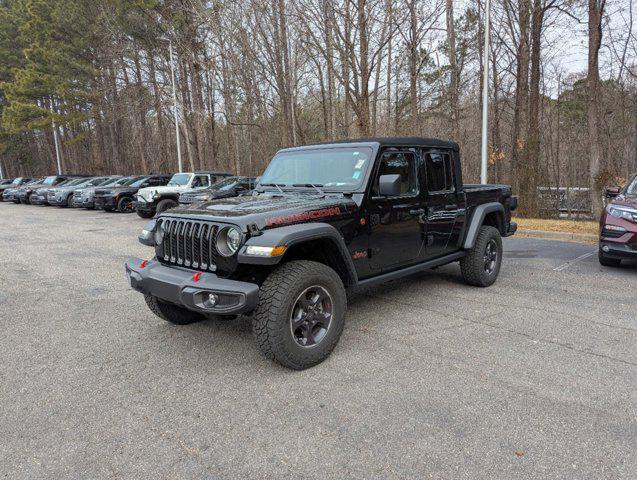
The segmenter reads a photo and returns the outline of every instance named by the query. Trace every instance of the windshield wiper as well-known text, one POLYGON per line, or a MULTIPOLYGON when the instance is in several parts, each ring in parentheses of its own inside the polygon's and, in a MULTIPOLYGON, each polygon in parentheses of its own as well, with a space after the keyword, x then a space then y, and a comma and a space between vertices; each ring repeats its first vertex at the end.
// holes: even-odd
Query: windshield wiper
MULTIPOLYGON (((259 185, 261 186, 265 186, 276 187, 279 191, 282 194, 286 193, 282 190, 280 185, 276 183, 263 183, 259 185)), ((286 185, 284 184, 280 184, 284 186, 286 185)))
POLYGON ((318 193, 324 196, 325 196, 325 193, 318 187, 323 187, 323 184, 304 183, 302 184, 294 184, 291 186, 296 187, 311 187, 315 189, 318 193))

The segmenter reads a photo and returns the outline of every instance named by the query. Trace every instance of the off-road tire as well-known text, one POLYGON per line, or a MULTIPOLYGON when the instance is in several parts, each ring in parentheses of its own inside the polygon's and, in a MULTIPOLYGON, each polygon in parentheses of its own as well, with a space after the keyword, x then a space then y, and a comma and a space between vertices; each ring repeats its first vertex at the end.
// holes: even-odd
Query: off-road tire
POLYGON ((620 266, 622 260, 618 259, 612 258, 607 257, 601 250, 598 252, 598 256, 599 262, 602 266, 611 267, 616 267, 620 266))
POLYGON ((464 279, 467 283, 474 286, 485 287, 492 285, 497 279, 501 265, 502 259, 502 241, 500 233, 497 228, 490 226, 482 226, 479 231, 473 248, 460 261, 461 272, 464 279), (497 257, 494 270, 490 273, 485 270, 485 255, 487 246, 492 240, 497 247, 497 257))
POLYGON ((130 197, 125 196, 121 198, 120 198, 117 203, 117 211, 121 213, 132 213, 132 205, 133 199, 130 197), (131 206, 131 210, 124 207, 130 202, 131 206))
POLYGON ((156 297, 151 295, 145 295, 144 298, 150 310, 156 315, 164 320, 177 325, 185 325, 197 322, 205 319, 204 316, 181 307, 164 302, 160 300, 156 297))
POLYGON ((343 330, 347 305, 346 294, 342 281, 334 270, 323 264, 311 261, 300 260, 285 263, 272 272, 261 286, 259 303, 252 319, 253 332, 257 345, 266 358, 273 360, 290 369, 301 370, 314 366, 327 358, 335 347, 343 330), (303 291, 311 286, 320 286, 328 292, 332 299, 332 318, 324 338, 318 343, 309 347, 298 345, 294 339, 290 326, 290 318, 296 300, 303 291))
POLYGON ((169 209, 174 208, 178 206, 178 202, 172 199, 165 199, 163 200, 162 200, 157 204, 156 211, 157 214, 161 213, 169 209))
POLYGON ((143 211, 137 210, 136 212, 138 216, 145 219, 149 219, 153 217, 154 215, 154 213, 153 212, 143 211))

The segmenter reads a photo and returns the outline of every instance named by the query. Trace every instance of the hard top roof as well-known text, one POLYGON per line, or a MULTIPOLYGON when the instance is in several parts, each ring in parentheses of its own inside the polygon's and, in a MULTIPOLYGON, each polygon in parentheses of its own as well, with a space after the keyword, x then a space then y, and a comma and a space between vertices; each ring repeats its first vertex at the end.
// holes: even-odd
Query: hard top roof
POLYGON ((376 143, 383 147, 412 147, 416 146, 448 148, 458 150, 458 144, 454 142, 439 139, 422 137, 375 137, 373 138, 347 139, 331 141, 296 147, 290 147, 290 149, 329 145, 350 144, 355 144, 376 143))

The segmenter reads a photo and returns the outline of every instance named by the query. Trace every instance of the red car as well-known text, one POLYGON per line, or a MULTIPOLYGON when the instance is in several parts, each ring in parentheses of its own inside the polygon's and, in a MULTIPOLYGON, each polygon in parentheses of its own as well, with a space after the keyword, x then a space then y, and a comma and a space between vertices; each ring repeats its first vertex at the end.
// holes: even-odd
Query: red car
POLYGON ((637 259, 637 173, 623 189, 615 188, 606 188, 606 196, 610 199, 609 203, 602 213, 600 221, 599 262, 605 266, 618 266, 622 259, 637 259))

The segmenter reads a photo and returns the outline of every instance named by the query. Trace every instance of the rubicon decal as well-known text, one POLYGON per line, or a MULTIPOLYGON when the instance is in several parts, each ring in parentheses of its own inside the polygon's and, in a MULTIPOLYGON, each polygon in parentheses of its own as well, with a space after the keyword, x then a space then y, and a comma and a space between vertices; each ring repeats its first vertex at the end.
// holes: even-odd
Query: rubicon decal
POLYGON ((266 218, 266 226, 282 225, 330 217, 341 214, 341 207, 332 207, 318 210, 314 210, 282 216, 266 218))

